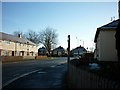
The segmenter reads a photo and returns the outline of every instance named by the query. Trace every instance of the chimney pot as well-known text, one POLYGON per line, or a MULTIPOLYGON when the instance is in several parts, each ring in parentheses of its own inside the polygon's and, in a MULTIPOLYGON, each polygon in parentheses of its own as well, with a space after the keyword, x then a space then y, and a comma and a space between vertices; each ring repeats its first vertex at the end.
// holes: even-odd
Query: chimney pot
POLYGON ((17 35, 19 36, 17 37, 22 38, 22 35, 20 34, 17 35))

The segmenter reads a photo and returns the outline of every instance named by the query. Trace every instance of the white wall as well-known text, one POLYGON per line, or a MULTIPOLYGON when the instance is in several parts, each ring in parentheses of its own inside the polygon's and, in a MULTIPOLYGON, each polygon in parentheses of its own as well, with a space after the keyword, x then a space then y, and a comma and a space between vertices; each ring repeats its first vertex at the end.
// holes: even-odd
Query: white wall
POLYGON ((117 61, 117 52, 115 48, 115 30, 101 30, 98 36, 97 45, 97 50, 98 58, 97 56, 98 60, 103 61, 117 61))
POLYGON ((6 40, 2 40, 0 43, 0 48, 1 50, 14 51, 21 52, 19 51, 31 52, 38 53, 38 49, 37 46, 30 45, 17 43, 12 41, 10 41, 10 44, 6 44, 6 40))

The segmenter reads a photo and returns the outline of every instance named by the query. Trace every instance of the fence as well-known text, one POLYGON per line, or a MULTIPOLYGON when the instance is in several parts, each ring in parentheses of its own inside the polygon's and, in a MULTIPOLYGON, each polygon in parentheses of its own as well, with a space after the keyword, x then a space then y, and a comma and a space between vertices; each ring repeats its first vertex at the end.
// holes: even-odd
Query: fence
POLYGON ((69 82, 68 87, 71 88, 100 88, 104 89, 104 88, 108 90, 111 88, 114 89, 118 89, 116 90, 120 89, 119 83, 105 78, 99 76, 95 74, 82 69, 78 68, 75 66, 71 64, 69 64, 68 67, 68 84, 69 82))

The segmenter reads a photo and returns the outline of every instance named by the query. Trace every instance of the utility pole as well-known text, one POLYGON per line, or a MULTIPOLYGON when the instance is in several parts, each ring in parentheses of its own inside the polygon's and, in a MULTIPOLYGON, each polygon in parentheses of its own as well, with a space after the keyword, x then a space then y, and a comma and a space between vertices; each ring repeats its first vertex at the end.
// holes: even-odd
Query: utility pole
POLYGON ((119 20, 120 18, 120 0, 118 2, 118 8, 119 20))
POLYGON ((70 61, 70 35, 68 35, 68 64, 70 61))

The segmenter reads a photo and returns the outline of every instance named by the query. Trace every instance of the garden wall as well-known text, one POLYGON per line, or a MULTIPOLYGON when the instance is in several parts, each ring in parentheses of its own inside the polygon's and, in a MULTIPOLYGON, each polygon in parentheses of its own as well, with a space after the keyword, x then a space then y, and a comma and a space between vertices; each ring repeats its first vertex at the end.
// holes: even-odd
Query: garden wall
POLYGON ((113 88, 118 89, 119 88, 120 90, 120 87, 118 83, 114 81, 109 80, 105 78, 99 76, 91 72, 89 72, 85 70, 79 68, 74 65, 69 63, 68 68, 68 87, 71 88, 104 88, 109 90, 109 88, 111 88, 115 89, 113 88))
POLYGON ((19 60, 30 59, 34 59, 32 60, 37 59, 43 59, 48 57, 46 56, 1 56, 0 59, 1 60, 4 62, 5 61, 12 61, 19 60))

